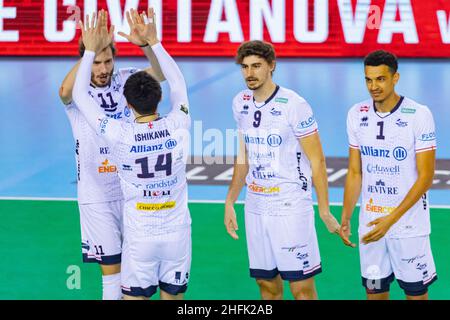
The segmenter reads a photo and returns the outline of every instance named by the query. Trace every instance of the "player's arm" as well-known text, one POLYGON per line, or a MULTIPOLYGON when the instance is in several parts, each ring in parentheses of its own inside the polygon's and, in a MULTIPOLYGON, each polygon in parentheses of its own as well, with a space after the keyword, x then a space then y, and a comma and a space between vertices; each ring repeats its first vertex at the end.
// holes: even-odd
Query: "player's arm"
POLYGON ((234 206, 242 189, 245 185, 245 181, 249 168, 248 160, 246 150, 245 144, 241 133, 239 133, 239 152, 234 164, 234 169, 232 178, 227 195, 225 203, 225 208, 224 223, 227 231, 232 238, 238 239, 238 236, 236 232, 238 230, 238 226, 234 206))
POLYGON ((425 151, 427 152, 416 153, 416 164, 418 173, 418 177, 413 185, 401 203, 387 216, 375 220, 368 224, 376 227, 362 237, 362 243, 368 243, 376 241, 383 237, 388 230, 415 204, 416 204, 423 195, 432 185, 434 176, 435 164, 435 150, 425 151))
POLYGON ((328 178, 326 170, 326 163, 324 154, 322 148, 320 138, 318 132, 315 133, 300 139, 298 139, 306 155, 310 162, 312 171, 312 178, 315 188, 318 201, 319 213, 320 217, 325 224, 330 233, 337 233, 339 230, 339 224, 333 215, 331 214, 329 206, 328 189, 328 178))
MULTIPOLYGON (((107 118, 100 110, 96 102, 88 93, 91 76, 92 65, 96 54, 102 50, 110 43, 114 28, 111 27, 109 34, 106 27, 101 27, 100 21, 94 28, 94 17, 90 24, 88 16, 84 25, 79 21, 82 32, 83 41, 86 49, 81 61, 75 80, 73 92, 73 98, 79 109, 86 119, 89 125, 97 132, 101 133, 107 139, 114 142, 118 137, 120 124, 118 120, 107 118)), ((97 20, 106 19, 100 11, 97 20)))
POLYGON ((130 29, 130 34, 128 35, 122 32, 118 32, 119 35, 125 38, 130 42, 140 47, 150 63, 151 67, 143 69, 155 79, 160 82, 164 81, 165 78, 157 58, 150 45, 148 44, 147 39, 152 32, 156 33, 155 15, 153 8, 148 8, 148 16, 144 13, 139 14, 134 8, 126 12, 126 16, 130 29), (145 23, 147 19, 150 23, 145 23))
POLYGON ((76 74, 78 70, 81 60, 81 58, 72 68, 66 76, 63 81, 60 87, 59 91, 59 95, 62 102, 66 105, 72 102, 72 92, 75 80, 76 74))
POLYGON ((356 245, 350 241, 351 231, 351 226, 350 221, 355 207, 361 193, 362 179, 361 161, 361 157, 359 149, 350 147, 349 150, 349 157, 348 170, 344 190, 344 197, 342 214, 341 219, 341 224, 340 235, 345 245, 355 247, 356 245))

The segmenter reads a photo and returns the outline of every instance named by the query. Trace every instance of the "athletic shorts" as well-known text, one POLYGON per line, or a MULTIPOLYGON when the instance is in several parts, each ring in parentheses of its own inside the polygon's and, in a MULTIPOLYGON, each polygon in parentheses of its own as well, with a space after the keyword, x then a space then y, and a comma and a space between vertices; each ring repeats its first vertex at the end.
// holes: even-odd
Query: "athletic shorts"
POLYGON ((245 215, 245 224, 250 270, 250 276, 259 279, 272 279, 279 274, 283 280, 294 281, 305 280, 318 274, 322 271, 320 255, 314 221, 314 212, 311 206, 311 212, 304 214, 280 215, 276 216, 264 214, 255 214, 246 210, 245 215))
POLYGON ((359 248, 362 278, 362 284, 366 289, 367 293, 372 294, 388 292, 390 288, 390 283, 396 278, 400 286, 405 292, 406 295, 413 296, 424 295, 428 290, 428 286, 437 279, 436 270, 431 250, 429 236, 419 236, 421 237, 401 238, 388 238, 384 237, 377 241, 366 245, 361 244, 359 248))
POLYGON ((187 290, 191 261, 191 226, 178 231, 156 236, 141 238, 125 237, 123 249, 122 272, 122 293, 131 296, 141 296, 150 297, 156 292, 158 287, 162 290, 172 295, 183 293, 187 290))
POLYGON ((81 231, 83 262, 97 262, 103 265, 111 265, 121 263, 123 220, 123 200, 119 200, 109 202, 89 204, 79 204, 81 231))

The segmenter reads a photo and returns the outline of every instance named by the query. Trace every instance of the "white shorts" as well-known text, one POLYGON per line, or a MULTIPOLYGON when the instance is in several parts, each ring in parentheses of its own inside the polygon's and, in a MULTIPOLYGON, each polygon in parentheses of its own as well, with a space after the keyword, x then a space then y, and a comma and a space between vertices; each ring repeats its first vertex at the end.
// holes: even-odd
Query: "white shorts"
POLYGON ((111 265, 121 263, 123 220, 123 200, 119 200, 109 202, 89 204, 79 204, 81 231, 83 262, 97 262, 103 265, 111 265))
POLYGON ((406 295, 416 296, 425 294, 429 285, 437 279, 436 270, 431 250, 429 236, 421 236, 410 238, 388 238, 384 237, 377 241, 366 245, 360 244, 360 258, 362 278, 362 283, 366 290, 370 294, 388 292, 390 287, 390 283, 396 278, 400 286, 405 292, 406 295))
POLYGON ((122 293, 131 296, 141 296, 150 297, 157 291, 158 285, 161 290, 172 295, 183 293, 187 290, 191 261, 191 226, 178 231, 157 236, 142 238, 136 238, 125 236, 123 249, 122 270, 122 293))
POLYGON ((322 272, 320 255, 314 221, 314 211, 307 214, 300 214, 280 216, 276 216, 256 214, 246 211, 245 214, 245 223, 250 269, 250 276, 259 279, 272 279, 279 274, 283 280, 295 281, 308 279, 322 272))

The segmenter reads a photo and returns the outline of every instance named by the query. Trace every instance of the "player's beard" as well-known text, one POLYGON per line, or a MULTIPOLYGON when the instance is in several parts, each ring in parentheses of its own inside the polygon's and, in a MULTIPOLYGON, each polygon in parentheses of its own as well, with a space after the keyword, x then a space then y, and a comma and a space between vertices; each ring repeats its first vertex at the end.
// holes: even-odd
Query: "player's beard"
POLYGON ((114 69, 108 74, 103 74, 96 76, 92 73, 91 76, 91 82, 97 87, 104 87, 109 86, 110 82, 111 84, 112 75, 114 71, 114 69), (97 78, 101 76, 105 76, 106 80, 106 81, 99 82, 100 79, 97 78))
POLYGON ((248 79, 246 79, 248 89, 252 90, 256 90, 260 88, 263 84, 258 81, 258 79, 254 78, 251 79, 257 80, 251 84, 253 85, 249 84, 248 79))

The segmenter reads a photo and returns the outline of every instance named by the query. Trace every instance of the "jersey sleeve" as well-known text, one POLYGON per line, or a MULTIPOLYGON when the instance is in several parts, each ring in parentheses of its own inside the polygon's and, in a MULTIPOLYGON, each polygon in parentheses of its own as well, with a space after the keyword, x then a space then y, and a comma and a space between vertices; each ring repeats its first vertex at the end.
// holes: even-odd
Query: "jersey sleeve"
POLYGON ((437 145, 436 137, 434 120, 431 111, 427 108, 425 108, 417 115, 414 128, 415 144, 415 152, 418 153, 436 149, 437 145))
POLYGON ((95 55, 94 52, 86 50, 84 54, 79 68, 77 73, 73 91, 73 100, 79 110, 83 115, 88 123, 98 134, 102 136, 112 144, 119 140, 122 127, 121 122, 115 119, 109 118, 99 110, 99 108, 95 100, 88 94, 91 75, 91 70, 95 55))
POLYGON ((289 124, 293 129, 294 133, 297 138, 304 138, 318 132, 318 125, 315 119, 311 106, 304 100, 297 96, 293 101, 293 105, 290 105, 288 117, 289 124))
POLYGON ((191 120, 189 108, 186 83, 181 71, 172 57, 167 52, 162 45, 159 43, 152 46, 152 49, 156 56, 170 88, 170 96, 171 110, 167 116, 168 121, 170 122, 174 129, 190 129, 191 120))
POLYGON ((354 108, 353 108, 348 112, 347 119, 347 126, 346 124, 347 129, 347 133, 349 145, 349 147, 355 149, 359 149, 359 144, 357 138, 355 126, 356 122, 355 119, 356 117, 354 108))
POLYGON ((139 69, 135 68, 120 68, 118 72, 120 76, 121 80, 123 84, 124 85, 129 77, 133 74, 140 71, 139 69))
POLYGON ((236 126, 238 129, 239 131, 241 128, 241 122, 240 124, 241 119, 241 115, 238 109, 239 107, 239 95, 238 95, 233 99, 232 104, 232 110, 234 121, 235 119, 236 126))

